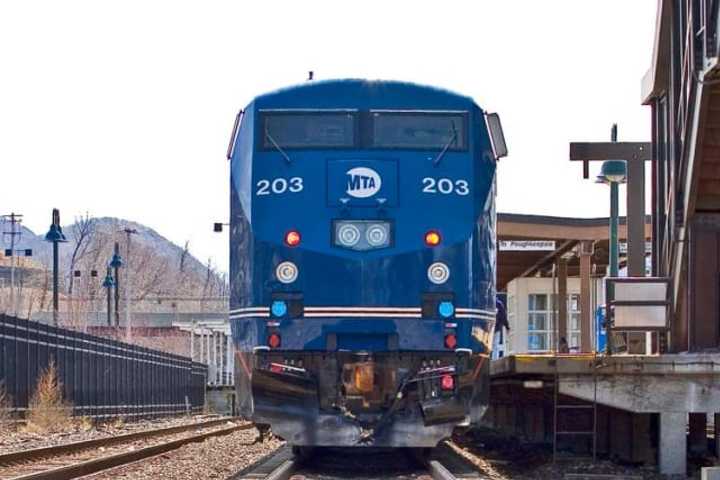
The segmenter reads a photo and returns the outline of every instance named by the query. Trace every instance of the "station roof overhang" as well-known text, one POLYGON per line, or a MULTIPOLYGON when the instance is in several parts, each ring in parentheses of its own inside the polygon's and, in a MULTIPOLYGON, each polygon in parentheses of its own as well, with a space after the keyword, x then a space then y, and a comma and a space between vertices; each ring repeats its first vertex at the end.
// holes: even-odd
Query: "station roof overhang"
POLYGON ((642 104, 647 105, 654 99, 663 93, 667 88, 670 65, 670 43, 669 38, 672 19, 671 14, 671 4, 670 0, 658 0, 658 4, 656 12, 656 25, 651 66, 643 78, 641 84, 641 100, 642 104))
MULTIPOLYGON (((594 274, 604 276, 607 268, 608 256, 609 218, 578 218, 502 213, 498 213, 497 218, 498 259, 497 264, 497 289, 502 292, 514 278, 551 276, 553 266, 558 259, 563 256, 568 259, 568 273, 570 277, 579 276, 579 257, 574 254, 581 242, 589 242, 593 247, 592 262, 594 274), (542 246, 532 245, 533 241, 542 242, 542 246), (529 244, 528 248, 522 247, 529 244)), ((621 241, 627 239, 627 227, 625 217, 620 217, 619 222, 618 236, 621 241)), ((651 234, 651 218, 647 215, 645 225, 645 238, 649 241, 651 234)), ((620 255, 621 265, 626 261, 622 249, 620 255)))

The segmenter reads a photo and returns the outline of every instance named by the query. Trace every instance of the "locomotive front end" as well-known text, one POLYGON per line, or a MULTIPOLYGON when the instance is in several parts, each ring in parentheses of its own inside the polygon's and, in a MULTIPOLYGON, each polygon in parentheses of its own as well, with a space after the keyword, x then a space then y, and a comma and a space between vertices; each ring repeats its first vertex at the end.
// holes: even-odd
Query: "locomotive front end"
POLYGON ((495 167, 499 137, 491 138, 487 116, 471 99, 436 89, 395 82, 338 81, 312 83, 259 97, 247 107, 231 145, 231 324, 235 346, 237 395, 240 413, 259 424, 271 425, 273 432, 297 446, 354 446, 433 447, 456 426, 478 421, 488 404, 488 366, 495 316, 495 167))

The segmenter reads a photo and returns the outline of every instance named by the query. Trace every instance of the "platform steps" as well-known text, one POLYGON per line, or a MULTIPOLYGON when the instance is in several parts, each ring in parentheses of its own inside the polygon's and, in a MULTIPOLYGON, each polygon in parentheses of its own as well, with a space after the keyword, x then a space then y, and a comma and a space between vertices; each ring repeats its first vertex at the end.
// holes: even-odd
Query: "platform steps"
POLYGON ((593 356, 593 401, 589 403, 581 404, 564 404, 560 403, 560 375, 557 358, 555 362, 553 408, 554 412, 553 429, 553 462, 564 461, 590 461, 595 462, 597 458, 597 433, 598 415, 597 392, 598 387, 597 364, 595 356, 593 356), (590 437, 592 442, 592 456, 563 455, 558 452, 558 442, 561 437, 590 437), (591 417, 591 428, 587 430, 568 430, 560 429, 562 418, 567 418, 570 412, 579 412, 577 411, 587 412, 591 417))

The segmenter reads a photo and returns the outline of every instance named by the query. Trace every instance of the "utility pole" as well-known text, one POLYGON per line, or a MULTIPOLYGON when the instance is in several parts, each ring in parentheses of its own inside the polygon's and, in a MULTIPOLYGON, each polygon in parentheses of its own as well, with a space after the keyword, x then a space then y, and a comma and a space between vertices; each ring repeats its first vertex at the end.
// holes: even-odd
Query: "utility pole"
POLYGON ((10 305, 13 310, 16 310, 14 298, 15 292, 15 283, 14 279, 15 275, 15 253, 16 237, 21 236, 22 230, 16 227, 21 224, 23 215, 12 212, 7 215, 2 215, 3 221, 10 221, 10 231, 3 231, 3 236, 10 236, 11 265, 10 276, 10 305))
POLYGON ((126 329, 126 340, 129 344, 132 338, 131 315, 131 292, 130 269, 131 236, 138 233, 136 229, 126 228, 122 231, 125 232, 127 241, 126 260, 127 264, 125 282, 126 280, 126 286, 124 291, 125 297, 125 307, 126 329))

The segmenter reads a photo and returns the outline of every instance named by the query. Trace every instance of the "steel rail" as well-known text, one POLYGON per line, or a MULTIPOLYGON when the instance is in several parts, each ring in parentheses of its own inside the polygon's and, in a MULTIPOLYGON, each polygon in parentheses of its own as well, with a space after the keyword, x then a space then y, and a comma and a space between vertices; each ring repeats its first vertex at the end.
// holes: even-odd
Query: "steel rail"
POLYGON ((6 466, 12 464, 29 462, 38 459, 68 454, 86 450, 99 448, 121 443, 159 436, 169 435, 186 431, 216 426, 232 419, 218 419, 197 423, 151 430, 145 430, 122 435, 81 441, 8 453, 0 454, 0 466, 6 466))
POLYGON ((285 461, 264 478, 263 480, 288 480, 297 470, 298 466, 296 460, 292 459, 285 461))
POLYGON ((266 478, 273 473, 282 480, 281 472, 288 468, 292 474, 297 466, 296 460, 290 452, 290 447, 286 445, 268 453, 235 473, 230 475, 226 480, 245 480, 251 478, 255 480, 262 478, 266 478), (289 461, 293 461, 293 468, 286 467, 282 470, 279 469, 289 461))
POLYGON ((200 442, 212 437, 230 434, 236 431, 254 428, 253 424, 244 424, 211 431, 135 450, 111 455, 42 471, 13 477, 9 480, 70 480, 141 460, 177 449, 189 443, 200 442))
POLYGON ((429 460, 427 467, 433 479, 434 480, 455 480, 458 478, 450 472, 443 464, 436 460, 429 460))
MULTIPOLYGON (((281 454, 281 449, 255 463, 255 468, 246 469, 240 474, 229 478, 240 480, 244 479, 281 480, 288 480, 295 478, 306 480, 311 480, 315 475, 304 475, 302 462, 297 457, 282 461, 276 468, 260 478, 258 470, 268 463, 274 457, 281 454)), ((420 468, 424 471, 418 472, 430 477, 434 480, 459 480, 447 467, 437 460, 431 460, 426 462, 421 462, 420 468)), ((322 474, 322 478, 329 480, 346 480, 350 478, 346 472, 339 476, 329 476, 326 474, 322 474)))

